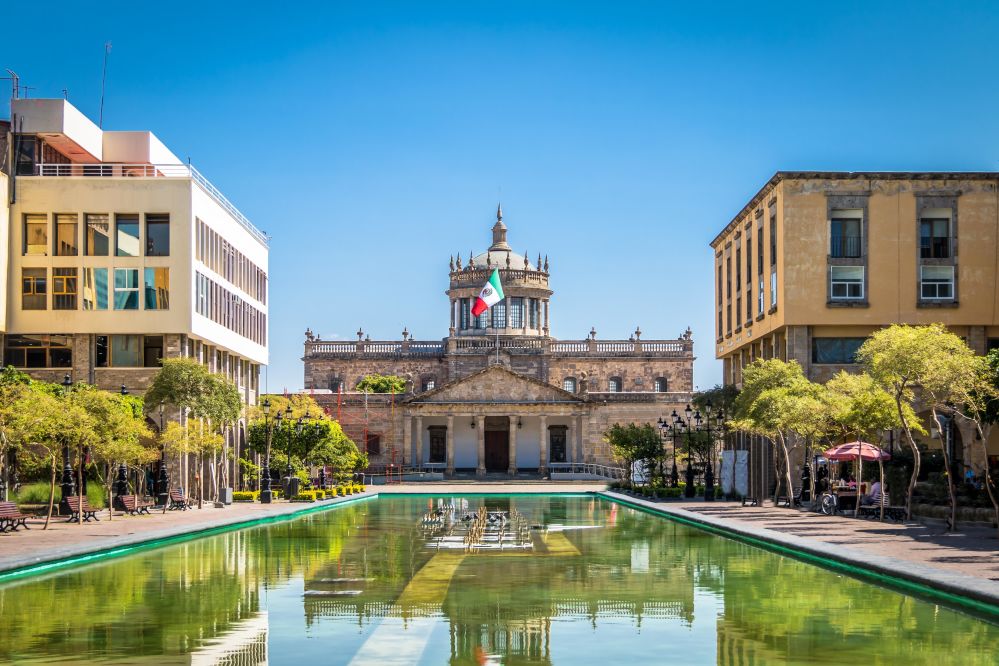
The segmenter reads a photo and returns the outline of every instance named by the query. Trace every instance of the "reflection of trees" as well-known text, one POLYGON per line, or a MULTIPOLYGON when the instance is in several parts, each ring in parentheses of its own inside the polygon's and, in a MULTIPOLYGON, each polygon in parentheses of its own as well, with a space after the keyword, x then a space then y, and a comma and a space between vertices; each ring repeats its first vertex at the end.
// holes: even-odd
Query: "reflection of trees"
POLYGON ((5 662, 28 656, 71 655, 133 656, 139 654, 175 655, 187 653, 202 642, 220 636, 234 624, 252 617, 260 610, 260 588, 280 584, 326 560, 338 557, 347 533, 363 516, 364 505, 343 507, 330 514, 227 533, 154 550, 142 555, 115 559, 39 578, 31 578, 0 588, 0 616, 4 621, 4 635, 0 643, 0 661, 5 662), (323 529, 316 529, 315 521, 323 520, 323 529))

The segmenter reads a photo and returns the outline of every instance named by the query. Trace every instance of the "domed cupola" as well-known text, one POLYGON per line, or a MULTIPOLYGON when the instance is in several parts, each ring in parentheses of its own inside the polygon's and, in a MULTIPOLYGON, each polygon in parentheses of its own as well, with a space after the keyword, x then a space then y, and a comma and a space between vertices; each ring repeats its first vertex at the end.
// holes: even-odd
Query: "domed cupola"
POLYGON ((468 263, 463 265, 460 254, 450 262, 450 286, 447 292, 451 305, 451 335, 464 336, 508 335, 545 336, 549 335, 549 300, 552 292, 549 288, 549 267, 547 257, 542 261, 540 253, 536 263, 532 264, 527 254, 519 254, 513 251, 507 239, 507 227, 503 221, 502 207, 497 206, 496 221, 492 228, 492 243, 486 251, 476 255, 469 254, 468 263), (471 315, 471 306, 494 270, 498 270, 505 299, 477 318, 471 315))

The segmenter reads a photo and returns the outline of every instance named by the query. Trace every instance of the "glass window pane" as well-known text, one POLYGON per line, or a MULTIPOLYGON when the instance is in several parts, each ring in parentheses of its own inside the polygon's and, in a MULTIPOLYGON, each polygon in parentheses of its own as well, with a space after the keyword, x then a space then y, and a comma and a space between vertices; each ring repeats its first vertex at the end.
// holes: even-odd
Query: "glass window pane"
POLYGON ((137 310, 139 298, 138 287, 138 269, 120 269, 116 268, 114 271, 114 310, 137 310))
POLYGON ((26 255, 34 255, 47 256, 49 252, 47 236, 47 216, 44 214, 26 214, 24 217, 24 248, 23 253, 26 255))
POLYGON ((523 328, 523 317, 524 299, 521 297, 514 297, 510 299, 510 326, 513 328, 523 328))
POLYGON ((103 335, 99 335, 95 337, 95 367, 108 367, 109 363, 109 336, 103 335))
POLYGON ((77 309, 77 293, 78 287, 77 282, 78 268, 53 268, 53 310, 73 310, 77 309))
POLYGON ((106 214, 86 214, 85 249, 86 256, 108 256, 110 243, 110 229, 109 216, 106 214))
POLYGON ((116 215, 116 256, 127 256, 136 257, 140 255, 139 232, 139 224, 138 215, 129 215, 116 215))
POLYGON ((506 301, 504 300, 497 303, 491 308, 492 314, 492 328, 506 328, 506 301))
POLYGON ((22 309, 27 310, 43 310, 47 309, 47 268, 22 268, 22 309))
POLYGON ((77 232, 78 222, 78 217, 74 214, 58 214, 55 216, 56 226, 56 235, 55 254, 58 256, 76 256, 78 253, 78 236, 77 232))
POLYGON ((144 367, 159 367, 163 354, 163 336, 144 336, 143 341, 143 363, 144 367))
POLYGON ((150 310, 165 310, 169 308, 169 268, 144 268, 145 309, 150 310))
POLYGON ((84 283, 82 296, 84 310, 106 310, 108 307, 108 268, 85 268, 83 276, 84 283))
POLYGON ((146 214, 146 256, 169 256, 170 252, 170 234, 169 215, 161 214, 146 214))
POLYGON ((112 367, 140 367, 140 340, 141 336, 135 335, 110 335, 111 343, 111 363, 112 367))

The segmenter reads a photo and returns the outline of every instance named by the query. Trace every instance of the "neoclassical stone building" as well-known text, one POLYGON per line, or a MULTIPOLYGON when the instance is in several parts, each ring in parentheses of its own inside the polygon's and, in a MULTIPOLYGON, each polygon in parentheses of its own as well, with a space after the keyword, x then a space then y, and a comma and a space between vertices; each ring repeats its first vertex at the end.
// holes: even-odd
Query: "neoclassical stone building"
POLYGON ((583 340, 557 340, 551 336, 552 298, 548 257, 532 262, 528 256, 514 252, 507 241, 507 230, 499 208, 488 250, 465 261, 452 256, 449 267, 449 331, 443 340, 415 341, 405 329, 399 341, 372 341, 359 329, 356 342, 326 341, 307 330, 304 352, 305 391, 318 400, 368 452, 373 469, 388 466, 440 471, 447 475, 547 474, 564 470, 577 463, 615 464, 601 434, 614 422, 652 422, 688 404, 692 392, 693 343, 689 329, 675 340, 644 340, 639 329, 628 340, 598 340, 595 329, 583 340), (355 388, 360 378, 372 373, 403 376, 407 379, 406 393, 394 395, 356 393, 355 388), (506 298, 478 318, 470 314, 475 298, 493 270, 498 268, 506 298))

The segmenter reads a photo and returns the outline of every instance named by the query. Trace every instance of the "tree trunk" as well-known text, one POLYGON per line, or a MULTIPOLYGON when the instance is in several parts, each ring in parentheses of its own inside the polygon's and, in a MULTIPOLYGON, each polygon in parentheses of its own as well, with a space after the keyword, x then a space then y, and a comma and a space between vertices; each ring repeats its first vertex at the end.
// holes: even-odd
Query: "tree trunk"
POLYGON ((57 460, 55 452, 52 453, 51 467, 50 490, 50 496, 47 514, 43 530, 48 528, 53 511, 54 503, 55 484, 57 473, 57 460))
POLYGON ((781 477, 781 472, 777 447, 777 442, 773 439, 771 439, 772 447, 772 452, 775 475, 775 484, 773 500, 775 506, 777 505, 780 491, 780 486, 782 482, 781 477))
MULTIPOLYGON (((947 437, 940 425, 936 408, 932 406, 931 411, 934 423, 938 429, 938 438, 941 443, 942 450, 945 466, 945 475, 947 480, 949 501, 950 505, 950 514, 947 531, 954 531, 956 528, 956 497, 949 453, 947 443, 947 437)), ((951 427, 950 422, 947 427, 951 427)))
POLYGON ((998 529, 999 527, 999 503, 994 490, 995 486, 990 472, 990 468, 988 460, 988 440, 991 434, 991 426, 986 430, 982 429, 981 422, 977 419, 973 419, 979 436, 985 459, 985 484, 989 498, 993 506, 995 522, 998 529))
POLYGON ((896 393, 895 400, 899 417, 909 445, 913 453, 913 468, 906 494, 905 513, 906 520, 911 520, 911 511, 912 499, 920 467, 920 453, 917 445, 912 435, 912 433, 901 406, 901 393, 896 393))
POLYGON ((82 448, 80 450, 78 468, 78 494, 80 501, 80 510, 78 513, 78 524, 83 525, 83 512, 84 501, 86 497, 83 491, 83 480, 84 456, 82 448))
POLYGON ((780 435, 781 445, 783 450, 785 463, 785 477, 787 485, 788 501, 788 508, 793 508, 793 488, 790 464, 789 449, 784 435, 780 435))

